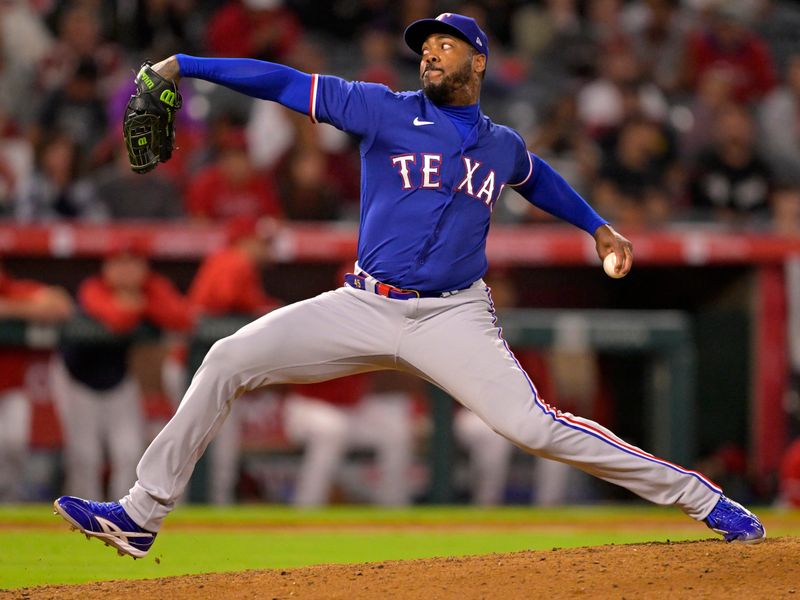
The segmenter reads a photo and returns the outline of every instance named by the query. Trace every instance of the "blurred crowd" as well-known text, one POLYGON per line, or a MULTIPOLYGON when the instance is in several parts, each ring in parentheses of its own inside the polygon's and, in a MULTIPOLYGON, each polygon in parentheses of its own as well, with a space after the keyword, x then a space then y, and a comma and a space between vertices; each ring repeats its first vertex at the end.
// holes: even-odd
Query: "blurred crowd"
MULTIPOLYGON (((694 225, 800 234, 800 5, 782 0, 478 0, 474 1, 390 0, 0 0, 0 218, 23 223, 133 220, 219 223, 227 234, 228 245, 204 260, 185 296, 169 280, 151 270, 145 253, 135 239, 119 240, 102 259, 100 270, 82 282, 73 298, 63 289, 0 273, 0 317, 52 323, 80 316, 91 319, 119 338, 113 345, 62 344, 47 368, 64 440, 64 491, 87 497, 120 497, 135 478, 134 468, 150 433, 146 422, 169 417, 178 405, 190 369, 184 337, 203 317, 264 314, 282 303, 264 293, 261 276, 277 228, 287 221, 354 221, 358 219, 359 155, 355 140, 329 126, 312 124, 307 116, 194 79, 180 82, 185 105, 178 115, 176 151, 170 161, 144 177, 131 172, 121 134, 121 120, 140 63, 180 52, 204 56, 240 56, 280 62, 301 70, 381 83, 397 91, 418 88, 417 58, 402 42, 402 30, 412 21, 452 10, 474 17, 489 35, 492 52, 481 101, 483 113, 522 132, 530 149, 553 165, 600 213, 622 231, 694 225), (126 337, 144 324, 172 334, 149 344, 126 337)), ((421 437, 419 384, 382 374, 282 390, 266 403, 279 408, 283 440, 306 450, 291 500, 301 506, 321 505, 333 499, 337 471, 350 450, 367 447, 376 458, 373 502, 403 506, 416 496, 413 461, 421 437)), ((18 487, 25 469, 32 408, 23 390, 28 367, 40 357, 35 351, 0 353, 0 501, 26 497, 18 487)), ((520 352, 551 403, 608 422, 595 357, 584 347, 566 342, 546 356, 520 352)), ((464 409, 453 420, 455 441, 469 457, 468 495, 479 504, 504 502, 514 448, 464 409)), ((225 504, 237 497, 239 450, 249 408, 238 401, 210 454, 210 499, 225 504)), ((558 465, 536 464, 529 495, 542 505, 567 501, 581 485, 558 465)), ((494 207, 495 222, 540 223, 552 219, 509 190, 494 207)), ((514 306, 513 282, 496 273, 489 277, 499 305, 514 306)))
MULTIPOLYGON (((523 132, 531 149, 548 161, 603 214, 623 230, 691 222, 775 230, 790 235, 800 231, 800 35, 800 6, 779 0, 481 0, 466 2, 423 0, 336 0, 322 3, 305 0, 1 0, 0 5, 0 216, 21 221, 140 219, 186 219, 216 221, 244 215, 303 220, 354 220, 358 211, 358 151, 352 139, 328 126, 313 126, 305 116, 194 79, 182 82, 185 108, 179 113, 177 147, 171 161, 143 179, 128 169, 119 126, 135 72, 143 59, 156 61, 177 52, 209 56, 236 56, 278 61, 304 70, 382 83, 395 90, 418 89, 417 58, 402 43, 402 30, 413 20, 451 9, 473 16, 489 34, 493 50, 482 98, 484 113, 523 132)), ((510 191, 495 208, 497 222, 536 222, 548 219, 510 191)))

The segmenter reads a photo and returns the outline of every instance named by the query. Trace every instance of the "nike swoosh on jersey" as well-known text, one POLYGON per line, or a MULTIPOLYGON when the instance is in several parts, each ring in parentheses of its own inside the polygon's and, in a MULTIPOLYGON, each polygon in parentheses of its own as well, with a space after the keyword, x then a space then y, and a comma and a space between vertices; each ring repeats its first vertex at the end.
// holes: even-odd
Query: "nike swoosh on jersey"
POLYGON ((428 121, 422 121, 418 118, 420 117, 415 117, 413 121, 413 125, 415 126, 419 126, 428 125, 434 124, 434 122, 428 121))

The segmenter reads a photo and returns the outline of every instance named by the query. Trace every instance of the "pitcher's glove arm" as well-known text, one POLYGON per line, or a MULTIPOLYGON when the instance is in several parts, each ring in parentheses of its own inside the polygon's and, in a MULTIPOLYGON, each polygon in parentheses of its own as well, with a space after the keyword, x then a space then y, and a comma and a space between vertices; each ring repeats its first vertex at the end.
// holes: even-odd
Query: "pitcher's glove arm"
POLYGON ((175 136, 174 122, 177 111, 181 108, 182 99, 175 83, 162 77, 151 68, 152 63, 148 62, 143 63, 135 79, 137 90, 128 102, 123 119, 123 132, 132 170, 137 173, 145 173, 155 168, 159 162, 166 162, 172 155, 175 136))

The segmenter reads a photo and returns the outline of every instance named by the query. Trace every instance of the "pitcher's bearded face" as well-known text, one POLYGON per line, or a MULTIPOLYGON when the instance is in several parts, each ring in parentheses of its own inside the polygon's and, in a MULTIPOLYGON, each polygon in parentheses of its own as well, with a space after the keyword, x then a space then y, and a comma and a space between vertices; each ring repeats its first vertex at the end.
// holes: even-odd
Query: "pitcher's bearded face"
POLYGON ((430 100, 438 104, 452 104, 463 103, 464 97, 471 97, 475 92, 473 80, 476 77, 473 58, 475 53, 467 43, 450 35, 444 34, 432 34, 424 42, 421 50, 420 71, 420 79, 423 91, 430 100))
POLYGON ((448 73, 438 65, 427 65, 423 71, 421 77, 422 88, 425 94, 433 103, 446 105, 452 104, 455 96, 458 91, 469 83, 472 77, 472 63, 471 58, 466 58, 463 63, 454 70, 448 73))

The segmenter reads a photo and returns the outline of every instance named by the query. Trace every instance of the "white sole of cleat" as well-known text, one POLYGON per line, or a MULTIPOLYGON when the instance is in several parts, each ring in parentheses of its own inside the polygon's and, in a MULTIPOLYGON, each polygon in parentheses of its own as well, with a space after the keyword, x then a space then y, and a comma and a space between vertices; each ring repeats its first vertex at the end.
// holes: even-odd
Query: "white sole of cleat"
POLYGON ((112 535, 94 532, 83 529, 80 524, 75 521, 58 505, 56 500, 54 503, 54 514, 58 515, 65 519, 69 525, 71 531, 81 531, 86 536, 87 540, 94 538, 98 539, 108 546, 116 549, 119 556, 131 556, 134 560, 145 557, 148 552, 135 549, 127 544, 123 544, 112 535))

